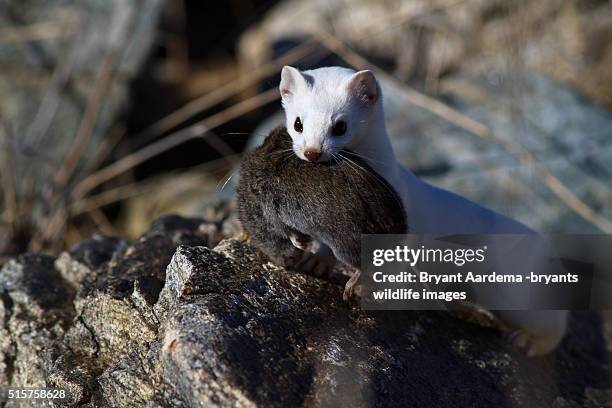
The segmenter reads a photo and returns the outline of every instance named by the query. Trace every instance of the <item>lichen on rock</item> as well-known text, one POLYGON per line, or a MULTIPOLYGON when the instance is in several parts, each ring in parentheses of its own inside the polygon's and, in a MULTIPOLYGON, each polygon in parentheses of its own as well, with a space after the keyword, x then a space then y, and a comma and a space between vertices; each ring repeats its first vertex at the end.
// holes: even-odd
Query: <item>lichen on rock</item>
POLYGON ((497 330, 444 312, 364 312, 354 303, 343 303, 340 283, 287 271, 275 265, 247 243, 228 238, 217 245, 222 226, 206 220, 166 216, 154 223, 150 230, 134 242, 99 236, 83 242, 56 258, 27 254, 6 263, 0 274, 0 379, 11 386, 44 386, 65 388, 69 393, 68 405, 165 407, 216 406, 520 406, 528 403, 535 406, 593 406, 608 395, 610 373, 606 359, 606 346, 600 315, 588 312, 572 314, 569 334, 558 351, 544 358, 530 359, 512 350, 497 330))

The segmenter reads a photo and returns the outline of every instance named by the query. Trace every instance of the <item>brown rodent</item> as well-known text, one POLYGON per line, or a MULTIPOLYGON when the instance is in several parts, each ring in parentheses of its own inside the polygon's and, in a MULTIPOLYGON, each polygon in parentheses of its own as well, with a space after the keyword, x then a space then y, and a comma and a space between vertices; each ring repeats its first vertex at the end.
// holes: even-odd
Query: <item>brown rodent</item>
POLYGON ((237 195, 240 222, 254 243, 276 263, 291 267, 300 256, 304 247, 301 243, 314 239, 328 246, 337 259, 359 270, 361 259, 361 234, 402 234, 408 232, 404 210, 399 198, 392 188, 363 161, 349 152, 326 163, 304 161, 297 157, 292 150, 292 141, 284 126, 273 130, 261 146, 246 155, 241 164, 237 195))

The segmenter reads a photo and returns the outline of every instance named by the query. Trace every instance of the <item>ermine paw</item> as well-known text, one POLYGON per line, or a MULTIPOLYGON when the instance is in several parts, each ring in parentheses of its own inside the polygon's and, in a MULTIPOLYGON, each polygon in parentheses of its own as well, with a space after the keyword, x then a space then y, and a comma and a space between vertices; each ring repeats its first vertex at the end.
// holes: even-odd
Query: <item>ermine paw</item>
POLYGON ((559 342, 559 340, 556 336, 544 337, 536 337, 522 330, 518 329, 507 334, 507 337, 512 344, 514 348, 523 353, 529 357, 533 357, 545 355, 555 349, 559 342))
POLYGON ((351 277, 347 282, 343 294, 343 300, 348 301, 354 294, 359 295, 361 291, 358 283, 360 278, 361 273, 359 271, 355 271, 351 277))
POLYGON ((305 252, 301 261, 296 266, 296 271, 307 274, 313 274, 316 276, 322 276, 331 273, 336 262, 336 260, 332 253, 317 253, 305 252))

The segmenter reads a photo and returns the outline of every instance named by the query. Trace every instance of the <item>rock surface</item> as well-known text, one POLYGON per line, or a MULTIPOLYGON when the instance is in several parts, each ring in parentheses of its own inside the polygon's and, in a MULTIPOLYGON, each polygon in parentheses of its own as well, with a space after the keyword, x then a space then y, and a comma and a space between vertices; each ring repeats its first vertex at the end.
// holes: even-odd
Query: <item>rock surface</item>
POLYGON ((559 350, 546 358, 529 359, 515 352, 492 326, 440 312, 367 313, 341 300, 342 285, 283 270, 269 262, 249 245, 230 238, 216 244, 224 227, 222 222, 166 216, 157 221, 141 238, 131 243, 116 238, 94 237, 56 258, 27 254, 6 263, 0 275, 0 383, 16 386, 49 386, 65 388, 70 394, 68 405, 165 407, 214 406, 517 406, 594 407, 610 403, 610 375, 607 349, 601 316, 593 312, 573 313, 569 333, 559 350))

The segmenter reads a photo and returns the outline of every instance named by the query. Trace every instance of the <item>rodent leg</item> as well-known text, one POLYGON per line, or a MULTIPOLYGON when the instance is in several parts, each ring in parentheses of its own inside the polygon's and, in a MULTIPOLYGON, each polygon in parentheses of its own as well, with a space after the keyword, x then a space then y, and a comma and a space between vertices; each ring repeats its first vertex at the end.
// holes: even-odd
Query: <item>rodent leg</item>
POLYGON ((252 239, 254 244, 265 253, 270 260, 276 264, 288 268, 293 268, 302 257, 303 251, 295 247, 287 236, 266 228, 252 229, 252 239))
POLYGON ((286 268, 292 268, 301 259, 303 252, 295 247, 289 237, 292 231, 282 224, 278 225, 273 225, 266 216, 266 213, 260 205, 253 201, 246 200, 242 200, 240 210, 240 222, 244 231, 246 236, 250 236, 251 242, 263 252, 273 263, 286 268))
POLYGON ((310 251, 312 242, 313 242, 312 238, 307 235, 301 233, 296 231, 290 232, 289 238, 294 246, 299 249, 303 251, 310 251))
POLYGON ((355 271, 351 277, 347 282, 343 293, 343 300, 346 301, 355 294, 360 295, 360 291, 358 287, 359 285, 359 281, 361 273, 359 270, 355 270, 355 271))
POLYGON ((336 262, 336 259, 331 249, 326 245, 321 242, 319 248, 315 253, 305 252, 303 258, 296 266, 297 271, 308 274, 313 274, 317 276, 321 276, 325 274, 329 274, 333 269, 336 262))
POLYGON ((275 263, 286 268, 294 268, 298 263, 302 257, 304 252, 298 248, 294 247, 290 240, 280 236, 275 236, 269 240, 270 244, 265 244, 265 248, 264 251, 269 258, 275 263))

